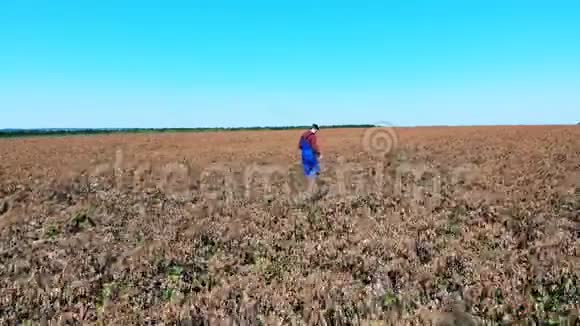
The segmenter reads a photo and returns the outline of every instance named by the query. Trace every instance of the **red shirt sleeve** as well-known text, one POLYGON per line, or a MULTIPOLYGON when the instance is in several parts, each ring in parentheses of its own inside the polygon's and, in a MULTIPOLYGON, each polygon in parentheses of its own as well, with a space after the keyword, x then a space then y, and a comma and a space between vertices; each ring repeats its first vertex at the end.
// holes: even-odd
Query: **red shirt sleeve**
POLYGON ((310 138, 309 136, 309 140, 312 147, 316 153, 320 153, 320 149, 318 144, 316 135, 314 134, 312 134, 310 138))

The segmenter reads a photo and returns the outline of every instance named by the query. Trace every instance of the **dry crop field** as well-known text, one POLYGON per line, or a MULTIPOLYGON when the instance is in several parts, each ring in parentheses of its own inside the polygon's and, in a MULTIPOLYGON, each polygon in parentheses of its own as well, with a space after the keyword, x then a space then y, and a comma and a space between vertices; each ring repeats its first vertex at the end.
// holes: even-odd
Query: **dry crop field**
POLYGON ((321 185, 325 191, 311 201, 298 196, 304 184, 300 172, 297 144, 300 131, 256 131, 21 138, 0 139, 0 324, 112 324, 253 325, 398 325, 553 324, 572 325, 580 308, 580 126, 404 128, 384 130, 344 129, 321 130, 320 139, 323 151, 321 185))

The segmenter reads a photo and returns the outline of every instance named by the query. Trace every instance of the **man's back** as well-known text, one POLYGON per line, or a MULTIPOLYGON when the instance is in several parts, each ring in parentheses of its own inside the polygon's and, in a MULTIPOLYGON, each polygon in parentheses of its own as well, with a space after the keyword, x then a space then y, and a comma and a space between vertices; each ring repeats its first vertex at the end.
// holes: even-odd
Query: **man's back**
POLYGON ((318 154, 320 153, 319 147, 317 141, 317 137, 315 133, 310 130, 308 130, 302 134, 299 144, 299 149, 304 150, 302 151, 308 150, 306 151, 311 150, 318 154))

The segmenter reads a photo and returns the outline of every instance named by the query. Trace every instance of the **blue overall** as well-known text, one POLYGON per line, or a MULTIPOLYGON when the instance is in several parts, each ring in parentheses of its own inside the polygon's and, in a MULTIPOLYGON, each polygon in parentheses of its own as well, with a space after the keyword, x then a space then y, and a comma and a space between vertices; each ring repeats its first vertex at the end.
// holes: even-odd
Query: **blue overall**
POLYGON ((300 147, 302 154, 302 163, 304 171, 305 176, 309 178, 315 178, 320 171, 320 167, 318 162, 318 158, 316 153, 307 140, 303 137, 300 141, 300 147))

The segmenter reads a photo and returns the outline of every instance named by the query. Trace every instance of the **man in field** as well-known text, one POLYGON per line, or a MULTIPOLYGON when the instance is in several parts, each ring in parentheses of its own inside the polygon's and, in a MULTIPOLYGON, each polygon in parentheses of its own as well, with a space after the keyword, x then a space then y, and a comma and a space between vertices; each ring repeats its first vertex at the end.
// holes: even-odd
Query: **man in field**
POLYGON ((322 158, 321 152, 317 142, 317 133, 319 130, 318 124, 313 124, 312 128, 301 135, 299 143, 299 148, 301 152, 302 163, 305 176, 307 177, 308 183, 308 193, 312 194, 315 186, 316 179, 320 173, 319 159, 322 158))

